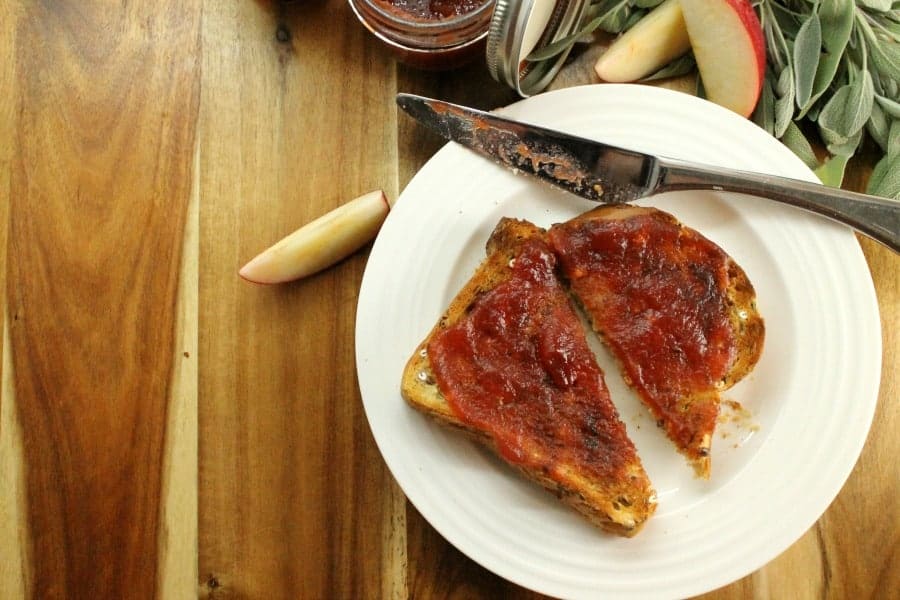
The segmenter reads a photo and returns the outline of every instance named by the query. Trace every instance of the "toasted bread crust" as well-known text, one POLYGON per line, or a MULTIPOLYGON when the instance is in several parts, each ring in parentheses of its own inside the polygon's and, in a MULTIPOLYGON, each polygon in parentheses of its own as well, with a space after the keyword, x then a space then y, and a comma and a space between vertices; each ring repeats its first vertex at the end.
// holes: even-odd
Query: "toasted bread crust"
POLYGON ((764 345, 765 333, 764 322, 756 307, 756 294, 751 282, 742 268, 729 257, 728 270, 729 283, 726 294, 730 309, 729 313, 738 348, 736 359, 724 379, 722 390, 730 388, 750 373, 758 361, 764 345))
MULTIPOLYGON (((719 392, 729 388, 746 376, 758 361, 764 342, 764 321, 757 311, 755 290, 743 269, 729 256, 726 263, 727 287, 722 292, 728 308, 728 315, 735 341, 735 358, 722 380, 712 389, 698 391, 695 395, 681 399, 687 405, 700 410, 702 405, 712 405, 717 413, 720 401, 719 392)), ((582 214, 569 221, 566 225, 578 225, 595 219, 624 220, 652 213, 661 213, 670 219, 673 226, 686 227, 673 217, 654 208, 625 205, 605 205, 582 214)), ((692 466, 697 476, 708 480, 711 471, 710 452, 713 431, 699 432, 689 447, 677 447, 692 466)), ((573 291, 573 296, 588 315, 594 330, 608 347, 612 348, 605 338, 604 326, 586 307, 586 302, 573 291)), ((622 357, 616 356, 617 361, 622 364, 622 357)))
MULTIPOLYGON (((534 236, 544 236, 544 231, 529 223, 503 218, 487 243, 488 255, 471 278, 450 304, 447 310, 409 360, 404 371, 401 384, 402 397, 413 407, 443 424, 460 429, 500 455, 494 442, 488 434, 468 426, 455 415, 436 383, 426 349, 428 342, 436 333, 458 321, 478 295, 495 287, 510 277, 510 264, 522 242, 534 236)), ((604 530, 627 537, 635 535, 655 509, 655 496, 639 460, 627 466, 625 477, 618 481, 589 481, 572 470, 565 470, 561 482, 539 469, 509 463, 527 478, 543 486, 604 530)))

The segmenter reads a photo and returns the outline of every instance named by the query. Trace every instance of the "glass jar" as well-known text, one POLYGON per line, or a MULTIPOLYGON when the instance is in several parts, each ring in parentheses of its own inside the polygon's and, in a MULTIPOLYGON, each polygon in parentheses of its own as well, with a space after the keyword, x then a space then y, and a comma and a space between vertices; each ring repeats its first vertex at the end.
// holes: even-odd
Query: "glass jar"
POLYGON ((391 49, 400 60, 414 67, 437 70, 453 68, 480 56, 484 59, 493 78, 513 88, 523 97, 543 91, 564 64, 572 44, 554 56, 543 60, 529 61, 528 57, 533 51, 573 37, 587 17, 591 0, 349 0, 350 5, 364 26, 391 49))
POLYGON ((406 0, 349 0, 350 6, 364 26, 392 50, 399 60, 413 67, 434 70, 443 70, 458 67, 478 57, 483 57, 495 0, 448 0, 445 5, 455 9, 461 13, 444 16, 438 13, 417 14, 415 4, 406 0))

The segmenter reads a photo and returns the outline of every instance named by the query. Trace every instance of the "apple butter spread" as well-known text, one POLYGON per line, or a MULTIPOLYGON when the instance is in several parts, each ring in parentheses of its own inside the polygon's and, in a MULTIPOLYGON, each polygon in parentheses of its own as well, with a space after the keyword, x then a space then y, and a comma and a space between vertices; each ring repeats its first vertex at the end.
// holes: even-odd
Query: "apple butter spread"
POLYGON ((602 479, 620 475, 627 465, 636 461, 636 452, 612 403, 601 372, 588 345, 581 322, 555 274, 556 259, 545 240, 536 238, 524 242, 509 265, 509 277, 494 287, 477 295, 460 320, 435 334, 426 348, 438 386, 458 419, 474 429, 488 432, 502 457, 511 463, 541 470, 547 476, 560 482, 572 474, 572 469, 602 479))
MULTIPOLYGON (((679 448, 697 447, 696 435, 713 430, 718 410, 717 392, 736 358, 737 347, 727 294, 729 257, 724 251, 692 229, 681 226, 672 216, 657 210, 628 209, 637 213, 624 218, 577 219, 551 228, 548 238, 560 261, 561 270, 607 344, 620 361, 627 382, 636 389, 679 448)), ((696 450, 702 454, 708 450, 705 445, 696 450)))
POLYGON ((491 21, 494 0, 349 0, 350 7, 365 26, 399 60, 410 66, 430 70, 452 69, 484 56, 487 36, 491 21))
POLYGON ((485 4, 489 0, 376 0, 391 12, 400 13, 418 20, 427 21, 437 21, 466 14, 485 4))

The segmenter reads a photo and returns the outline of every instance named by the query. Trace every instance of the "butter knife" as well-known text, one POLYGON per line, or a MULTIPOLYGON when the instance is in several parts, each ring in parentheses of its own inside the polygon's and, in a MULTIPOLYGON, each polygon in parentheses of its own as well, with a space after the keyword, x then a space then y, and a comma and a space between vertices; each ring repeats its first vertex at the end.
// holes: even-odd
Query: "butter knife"
POLYGON ((527 173, 584 198, 603 203, 625 203, 659 193, 680 190, 708 190, 733 192, 765 198, 810 211, 844 224, 900 253, 900 202, 783 177, 722 168, 641 153, 504 118, 487 112, 411 94, 397 94, 397 104, 418 121, 441 135, 519 172, 527 173))

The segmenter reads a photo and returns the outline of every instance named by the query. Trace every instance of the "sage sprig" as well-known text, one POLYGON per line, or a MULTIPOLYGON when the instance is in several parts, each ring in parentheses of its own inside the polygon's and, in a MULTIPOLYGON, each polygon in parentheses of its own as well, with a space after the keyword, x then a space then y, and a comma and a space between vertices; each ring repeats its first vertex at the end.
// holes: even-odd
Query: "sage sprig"
POLYGON ((663 0, 594 0, 590 6, 583 25, 574 33, 531 53, 528 57, 528 61, 539 61, 554 57, 580 40, 585 39, 598 29, 612 34, 621 33, 627 30, 647 14, 649 10, 662 3, 663 0))
POLYGON ((759 102, 753 117, 755 122, 781 140, 814 168, 824 183, 839 187, 847 161, 857 152, 865 134, 871 136, 884 154, 870 180, 868 192, 899 199, 898 178, 892 174, 898 164, 898 144, 889 145, 891 130, 900 119, 898 96, 900 77, 900 0, 757 0, 755 4, 767 42, 767 66, 766 85, 773 88, 774 102, 759 102), (817 131, 830 156, 821 164, 813 159, 801 126, 817 131), (793 121, 798 127, 789 128, 788 120, 793 121))

